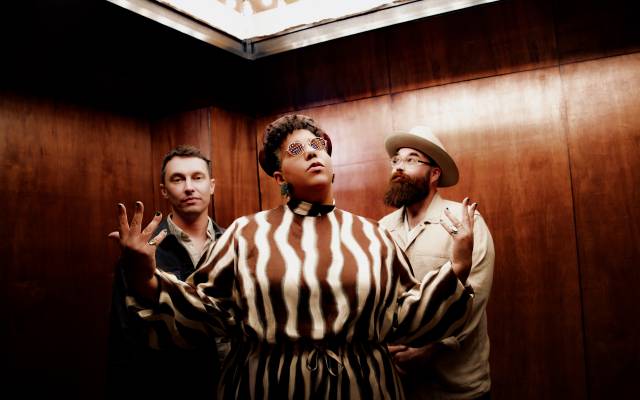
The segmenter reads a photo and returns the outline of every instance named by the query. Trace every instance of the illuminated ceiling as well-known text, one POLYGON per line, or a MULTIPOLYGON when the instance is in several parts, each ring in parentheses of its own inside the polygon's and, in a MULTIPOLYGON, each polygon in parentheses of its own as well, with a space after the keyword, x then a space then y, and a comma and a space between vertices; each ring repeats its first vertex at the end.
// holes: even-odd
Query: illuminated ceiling
POLYGON ((309 45, 412 20, 492 2, 498 0, 155 0, 107 0, 132 11, 196 38, 251 60, 309 45))

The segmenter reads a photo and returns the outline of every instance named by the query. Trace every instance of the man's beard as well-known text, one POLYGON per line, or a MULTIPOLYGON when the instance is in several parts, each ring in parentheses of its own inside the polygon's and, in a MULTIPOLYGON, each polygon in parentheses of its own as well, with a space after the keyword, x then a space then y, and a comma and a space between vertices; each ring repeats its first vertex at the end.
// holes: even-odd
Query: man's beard
POLYGON ((384 197, 384 201, 385 205, 397 208, 411 205, 426 198, 430 192, 427 176, 416 178, 412 178, 401 172, 396 172, 391 176, 387 192, 384 197))

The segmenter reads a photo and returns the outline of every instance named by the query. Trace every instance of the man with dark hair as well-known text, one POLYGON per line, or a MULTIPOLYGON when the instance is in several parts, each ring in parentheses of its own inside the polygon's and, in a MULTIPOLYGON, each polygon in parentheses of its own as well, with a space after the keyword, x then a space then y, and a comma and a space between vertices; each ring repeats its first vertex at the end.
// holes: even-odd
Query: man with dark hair
MULTIPOLYGON (((114 281, 109 341, 108 398, 118 399, 139 398, 215 398, 216 387, 219 374, 219 359, 225 354, 225 343, 217 341, 217 347, 209 337, 194 341, 188 349, 163 345, 161 350, 149 347, 148 329, 136 315, 127 313, 125 301, 127 288, 123 269, 119 264, 114 281)), ((207 257, 223 230, 207 215, 216 182, 211 175, 211 161, 193 146, 178 146, 165 155, 162 166, 160 190, 162 195, 170 203, 171 213, 156 227, 156 233, 166 231, 167 237, 157 247, 155 255, 158 268, 183 280, 197 269, 207 257)))
MULTIPOLYGON (((458 226, 451 226, 449 233, 439 225, 448 211, 459 213, 463 205, 443 199, 438 192, 438 187, 454 186, 458 180, 458 170, 455 163, 436 136, 427 127, 417 126, 406 132, 397 132, 386 138, 385 147, 391 159, 392 173, 385 199, 386 204, 399 209, 380 220, 380 224, 387 228, 393 238, 406 254, 413 268, 417 279, 421 279, 451 257, 452 239, 457 233, 458 226)), ((489 342, 485 309, 492 284, 494 257, 493 241, 487 226, 479 213, 474 212, 474 239, 471 270, 468 281, 475 291, 472 313, 464 329, 456 335, 447 337, 433 344, 418 348, 400 345, 388 346, 401 373, 407 399, 488 399, 490 395, 489 342)))

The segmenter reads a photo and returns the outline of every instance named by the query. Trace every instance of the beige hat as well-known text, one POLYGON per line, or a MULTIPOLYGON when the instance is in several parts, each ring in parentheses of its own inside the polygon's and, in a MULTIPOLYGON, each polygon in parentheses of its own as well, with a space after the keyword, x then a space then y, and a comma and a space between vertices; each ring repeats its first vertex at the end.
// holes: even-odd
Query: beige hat
POLYGON ((455 162, 447 152, 441 142, 431 131, 428 127, 422 126, 415 126, 407 132, 394 132, 385 139, 385 147, 390 157, 395 156, 399 148, 410 148, 418 150, 433 159, 441 169, 442 173, 438 183, 438 187, 446 187, 455 185, 458 181, 459 177, 458 169, 455 162))

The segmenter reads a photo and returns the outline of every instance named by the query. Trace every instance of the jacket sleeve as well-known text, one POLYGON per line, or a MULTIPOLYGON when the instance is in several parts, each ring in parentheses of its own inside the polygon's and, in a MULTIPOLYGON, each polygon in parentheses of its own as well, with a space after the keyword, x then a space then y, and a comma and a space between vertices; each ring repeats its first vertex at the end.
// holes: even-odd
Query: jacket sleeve
POLYGON ((131 296, 127 297, 127 306, 148 323, 149 344, 153 347, 164 347, 170 342, 180 347, 189 348, 195 343, 216 337, 231 335, 236 326, 234 297, 235 289, 236 245, 235 235, 238 225, 236 220, 219 239, 208 255, 205 263, 183 282, 172 274, 156 270, 156 275, 159 282, 159 295, 157 304, 142 304, 131 296))
POLYGON ((463 329, 472 309, 474 293, 472 287, 463 285, 453 271, 451 263, 447 262, 438 269, 429 273, 419 282, 414 278, 410 264, 404 252, 396 244, 395 251, 393 270, 396 275, 397 306, 395 322, 395 328, 388 342, 401 343, 415 347, 419 347, 459 333, 463 329))

